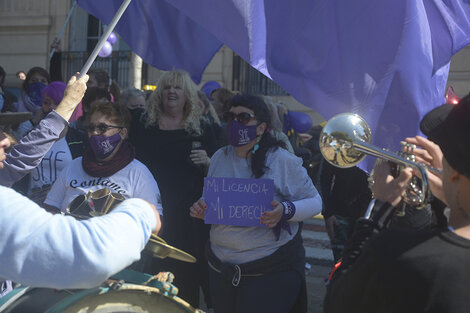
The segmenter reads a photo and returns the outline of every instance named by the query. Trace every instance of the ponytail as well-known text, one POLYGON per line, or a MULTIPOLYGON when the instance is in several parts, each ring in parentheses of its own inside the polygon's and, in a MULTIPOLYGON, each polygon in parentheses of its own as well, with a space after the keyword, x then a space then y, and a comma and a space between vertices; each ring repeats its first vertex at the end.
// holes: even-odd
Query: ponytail
POLYGON ((269 131, 265 131, 265 132, 261 137, 260 141, 258 143, 258 147, 256 151, 253 149, 248 153, 252 153, 251 164, 251 168, 255 178, 258 178, 264 175, 265 172, 268 168, 265 163, 266 163, 266 156, 269 150, 273 148, 273 150, 278 148, 282 148, 286 149, 285 143, 273 137, 269 131))

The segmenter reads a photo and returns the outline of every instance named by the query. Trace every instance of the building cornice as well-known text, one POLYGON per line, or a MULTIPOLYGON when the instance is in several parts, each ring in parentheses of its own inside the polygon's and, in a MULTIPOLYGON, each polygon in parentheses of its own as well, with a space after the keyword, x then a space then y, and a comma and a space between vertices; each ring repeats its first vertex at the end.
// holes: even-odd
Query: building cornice
POLYGON ((0 19, 0 31, 2 32, 6 31, 17 32, 23 32, 29 30, 41 31, 48 30, 52 23, 51 17, 47 16, 20 16, 8 17, 2 16, 0 19))

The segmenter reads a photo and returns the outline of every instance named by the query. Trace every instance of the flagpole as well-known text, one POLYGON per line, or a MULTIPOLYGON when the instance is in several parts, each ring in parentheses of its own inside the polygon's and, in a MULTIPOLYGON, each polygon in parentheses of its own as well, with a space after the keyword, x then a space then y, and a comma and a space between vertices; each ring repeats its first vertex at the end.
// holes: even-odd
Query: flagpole
MULTIPOLYGON (((69 21, 74 10, 76 6, 77 2, 76 0, 73 3, 71 8, 66 19, 62 28, 57 38, 57 41, 60 41, 61 38, 69 21)), ((53 55, 54 54, 56 49, 54 48, 53 48, 50 54, 49 60, 50 59, 51 59, 53 55)))
POLYGON ((131 1, 132 0, 124 0, 124 1, 109 24, 105 31, 102 35, 100 39, 85 64, 81 69, 79 77, 87 73, 102 47, 113 30, 131 1))

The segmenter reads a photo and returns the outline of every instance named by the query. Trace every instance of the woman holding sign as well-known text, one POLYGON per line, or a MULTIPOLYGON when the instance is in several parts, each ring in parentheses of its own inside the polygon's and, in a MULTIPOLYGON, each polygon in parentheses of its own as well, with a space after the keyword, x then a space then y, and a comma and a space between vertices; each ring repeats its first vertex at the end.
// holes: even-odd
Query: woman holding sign
MULTIPOLYGON (((290 312, 306 312, 306 290, 304 272, 305 254, 300 233, 300 222, 321 212, 321 199, 302 165, 302 160, 283 148, 283 143, 275 139, 270 133, 270 115, 268 107, 258 96, 234 96, 231 102, 230 110, 223 115, 227 125, 227 137, 230 144, 217 151, 211 159, 208 177, 217 177, 245 179, 263 179, 272 180, 274 184, 271 210, 263 213, 259 220, 259 227, 212 224, 210 236, 210 244, 207 248, 210 269, 210 285, 215 312, 258 312, 281 313, 290 312)), ((202 219, 216 209, 208 206, 212 205, 201 199, 190 208, 190 215, 202 219)), ((218 204, 230 206, 230 203, 218 204)))

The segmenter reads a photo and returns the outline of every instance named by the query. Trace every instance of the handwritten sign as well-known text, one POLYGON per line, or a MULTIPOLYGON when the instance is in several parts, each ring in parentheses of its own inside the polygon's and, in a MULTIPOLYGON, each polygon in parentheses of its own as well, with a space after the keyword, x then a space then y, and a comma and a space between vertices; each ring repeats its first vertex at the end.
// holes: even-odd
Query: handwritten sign
POLYGON ((265 211, 272 211, 272 205, 274 185, 273 180, 269 179, 255 179, 223 178, 210 177, 204 179, 204 187, 203 196, 208 208, 205 214, 205 224, 218 224, 227 225, 246 226, 265 227, 259 220, 265 211))

